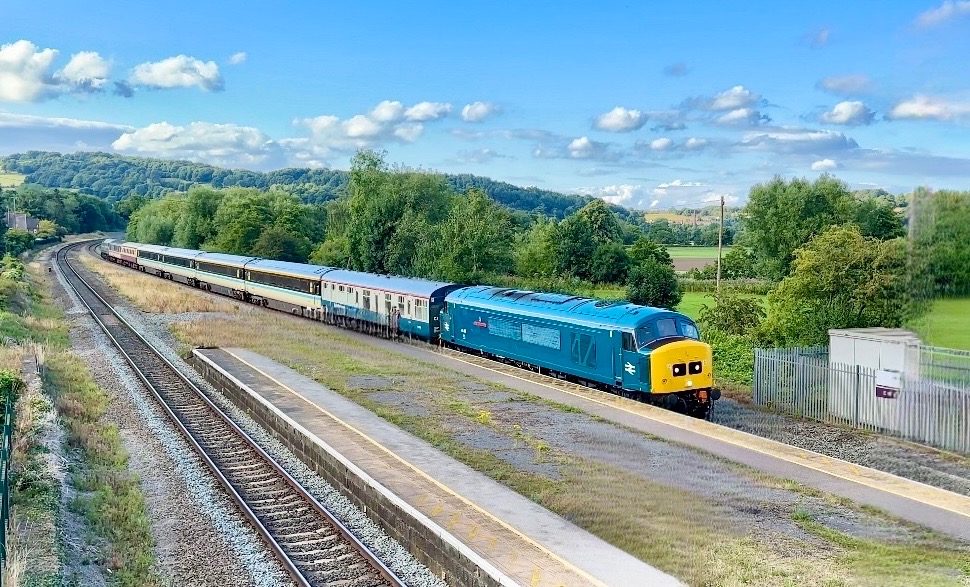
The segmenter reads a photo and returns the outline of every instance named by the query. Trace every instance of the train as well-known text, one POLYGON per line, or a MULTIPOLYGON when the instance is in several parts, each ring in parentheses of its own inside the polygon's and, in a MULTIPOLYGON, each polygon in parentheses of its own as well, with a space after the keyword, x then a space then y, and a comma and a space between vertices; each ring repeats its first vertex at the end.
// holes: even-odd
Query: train
POLYGON ((696 323, 682 313, 619 301, 598 300, 576 296, 376 274, 331 267, 132 242, 108 238, 98 245, 100 256, 105 260, 173 281, 320 322, 384 336, 418 339, 497 360, 559 378, 598 388, 699 418, 708 418, 720 392, 714 384, 712 349, 701 340, 696 323))

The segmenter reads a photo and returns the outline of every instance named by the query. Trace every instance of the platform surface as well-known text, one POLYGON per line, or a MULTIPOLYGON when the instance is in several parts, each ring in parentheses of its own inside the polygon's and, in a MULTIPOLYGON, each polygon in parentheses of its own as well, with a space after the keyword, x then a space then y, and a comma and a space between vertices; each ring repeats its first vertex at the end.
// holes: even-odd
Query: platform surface
POLYGON ((652 586, 683 585, 677 579, 665 574, 445 454, 434 447, 314 381, 263 356, 243 349, 196 349, 196 354, 226 373, 358 466, 368 475, 467 546, 517 584, 531 587, 590 586, 652 586))

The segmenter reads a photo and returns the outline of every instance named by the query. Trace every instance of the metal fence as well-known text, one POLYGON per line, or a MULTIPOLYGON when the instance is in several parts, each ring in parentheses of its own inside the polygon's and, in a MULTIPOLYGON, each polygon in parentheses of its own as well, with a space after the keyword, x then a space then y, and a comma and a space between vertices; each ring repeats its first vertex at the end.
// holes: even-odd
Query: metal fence
POLYGON ((0 442, 0 586, 3 582, 3 573, 7 558, 6 540, 9 521, 10 505, 9 495, 10 491, 10 464, 12 448, 13 418, 13 402, 12 393, 8 393, 5 402, 2 435, 0 442))
POLYGON ((754 403, 786 414, 878 432, 956 452, 970 453, 970 354, 931 347, 922 347, 920 376, 897 374, 898 380, 887 386, 881 378, 882 373, 861 366, 830 362, 827 347, 787 349, 756 349, 752 390, 754 403))

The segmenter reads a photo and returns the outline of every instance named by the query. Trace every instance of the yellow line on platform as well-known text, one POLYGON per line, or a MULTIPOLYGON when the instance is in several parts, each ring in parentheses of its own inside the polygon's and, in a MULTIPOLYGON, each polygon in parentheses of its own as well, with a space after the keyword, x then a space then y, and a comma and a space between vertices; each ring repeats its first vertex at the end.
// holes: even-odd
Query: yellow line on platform
POLYGON ((229 349, 220 348, 237 360, 298 397, 314 408, 366 440, 379 449, 413 471, 418 475, 454 497, 519 537, 572 572, 599 587, 608 587, 606 584, 540 544, 530 537, 448 487, 422 470, 401 457, 359 429, 336 416, 316 403, 238 355, 229 349))
POLYGON ((480 364, 446 352, 439 352, 442 356, 499 374, 542 386, 633 415, 655 421, 762 454, 838 478, 901 497, 909 499, 965 517, 970 518, 970 497, 867 467, 861 466, 842 460, 695 418, 690 417, 601 391, 580 387, 574 384, 567 384, 573 389, 562 388, 486 365, 480 364))

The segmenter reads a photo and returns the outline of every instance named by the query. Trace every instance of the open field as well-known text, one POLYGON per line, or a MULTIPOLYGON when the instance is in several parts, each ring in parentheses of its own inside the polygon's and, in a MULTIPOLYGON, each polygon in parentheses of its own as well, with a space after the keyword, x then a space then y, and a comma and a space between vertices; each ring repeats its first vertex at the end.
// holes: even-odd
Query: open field
POLYGON ((916 328, 925 343, 932 345, 966 350, 970 350, 970 298, 956 298, 954 299, 944 299, 936 301, 929 314, 920 321, 916 328))
MULTIPOLYGON (((687 271, 694 268, 700 269, 709 264, 716 264, 717 256, 717 247, 665 246, 673 261, 675 270, 680 271, 687 271)), ((724 247, 722 251, 722 255, 727 254, 729 247, 724 247)))
MULTIPOLYGON (((132 273, 94 262, 93 268, 106 271, 108 280, 144 310, 155 314, 152 323, 168 324, 185 346, 242 346, 287 365, 355 401, 461 461, 644 560, 696 586, 805 585, 813 586, 910 585, 916 574, 925 585, 962 585, 966 553, 961 545, 798 486, 654 438, 636 434, 578 411, 486 380, 460 374, 389 350, 387 344, 282 314, 242 305, 229 311, 211 311, 209 295, 157 279, 154 289, 158 297, 151 301, 137 293, 146 286, 131 284, 124 278, 132 273), (162 305, 186 312, 204 311, 190 316, 157 312, 162 305), (663 499, 629 499, 630 495, 663 495, 663 499), (632 453, 650 456, 631 459, 632 453)), ((691 294, 689 301, 704 303, 704 294, 691 294)))
MULTIPOLYGON (((647 222, 651 222, 661 220, 665 220, 671 223, 684 224, 691 224, 695 221, 693 215, 684 214, 669 212, 648 212, 644 214, 644 218, 647 222)), ((697 221, 698 227, 718 221, 716 217, 711 216, 703 217, 698 215, 697 221)))
POLYGON ((7 173, 0 170, 0 187, 14 187, 22 184, 26 176, 16 173, 7 173))

